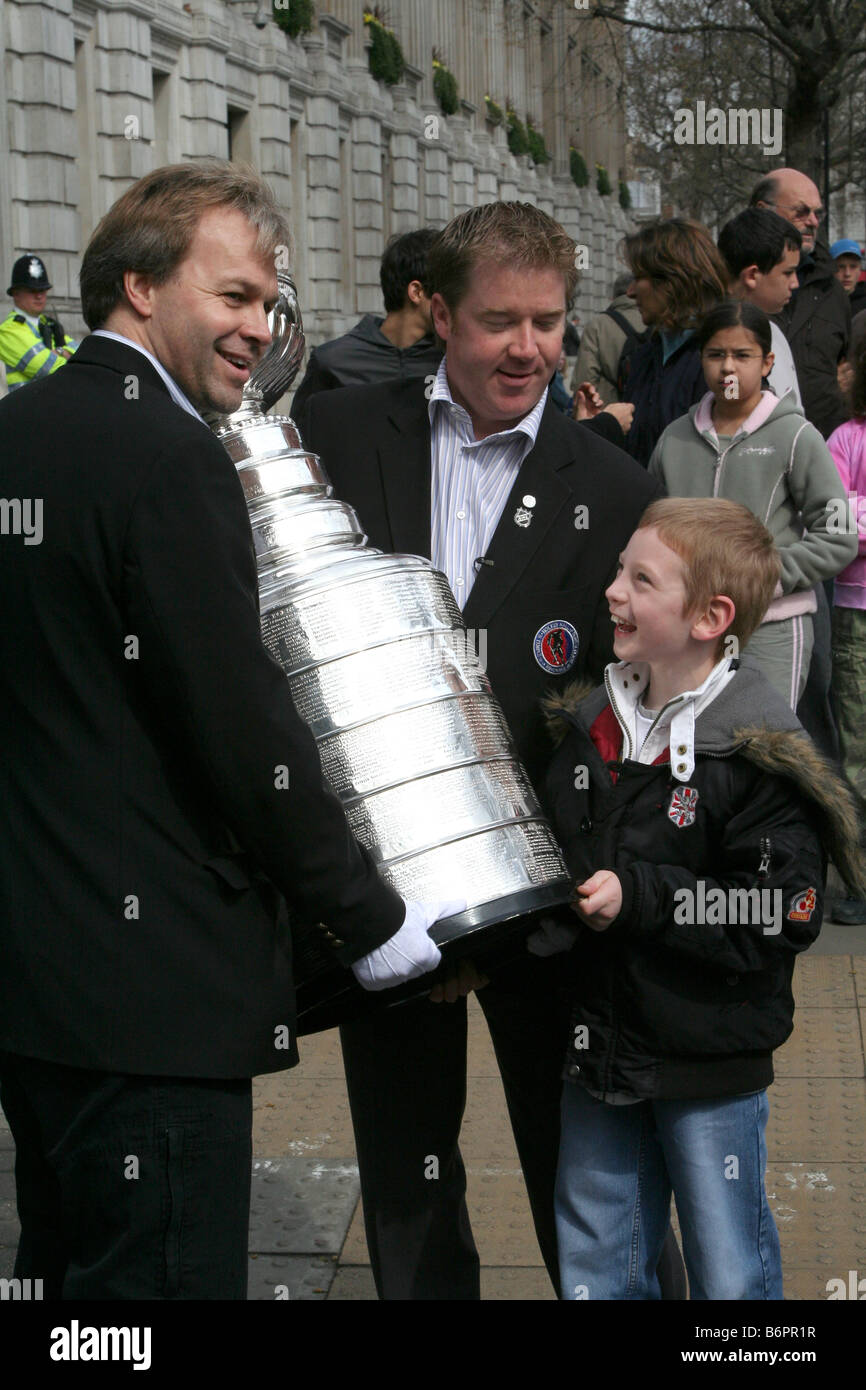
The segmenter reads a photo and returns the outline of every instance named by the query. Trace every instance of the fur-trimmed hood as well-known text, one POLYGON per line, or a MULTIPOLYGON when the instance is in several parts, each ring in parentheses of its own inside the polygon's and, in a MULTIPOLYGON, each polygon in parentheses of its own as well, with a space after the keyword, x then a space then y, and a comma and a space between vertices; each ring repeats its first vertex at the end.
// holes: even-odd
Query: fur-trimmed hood
MULTIPOLYGON (((819 814, 822 845, 835 864, 849 889, 858 897, 866 898, 866 863, 861 849, 857 811, 851 792, 756 666, 745 658, 736 676, 697 719, 695 730, 695 751, 720 756, 739 754, 761 770, 791 780, 801 794, 815 806, 819 814), (765 722, 755 720, 760 711, 765 722)), ((587 681, 577 681, 544 699, 543 706, 548 728, 557 746, 576 723, 587 732, 609 701, 606 688, 587 681)))

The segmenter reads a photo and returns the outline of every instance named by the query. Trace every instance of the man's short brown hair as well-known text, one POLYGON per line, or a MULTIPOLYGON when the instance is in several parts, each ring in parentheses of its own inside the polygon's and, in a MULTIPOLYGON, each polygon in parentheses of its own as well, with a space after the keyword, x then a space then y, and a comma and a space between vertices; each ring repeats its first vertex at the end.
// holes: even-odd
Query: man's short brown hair
POLYGON ((430 250, 425 288, 429 297, 438 292, 452 313, 466 295, 473 270, 481 262, 527 269, 550 268, 560 271, 564 276, 566 307, 571 305, 579 279, 576 264, 577 244, 555 220, 532 204, 521 202, 495 202, 473 208, 455 218, 439 233, 430 250))
POLYGON ((624 255, 636 279, 650 279, 665 305, 659 319, 659 326, 671 331, 693 327, 714 304, 727 297, 729 272, 706 227, 690 218, 673 218, 648 224, 623 240, 624 255))
POLYGON ((720 654, 726 637, 732 634, 743 648, 763 619, 781 577, 781 560, 771 534, 752 512, 742 504, 719 498, 666 498, 652 503, 642 515, 638 529, 654 528, 663 543, 680 556, 683 564, 686 599, 685 614, 704 612, 715 595, 729 596, 735 606, 735 616, 719 643, 720 654))
POLYGON ((291 242, 289 225, 270 188, 251 167, 215 159, 204 160, 161 167, 140 178, 116 201, 95 229, 83 258, 80 279, 83 318, 92 331, 102 326, 123 297, 123 273, 129 269, 149 274, 157 285, 166 282, 186 255, 203 212, 211 208, 224 207, 240 211, 258 231, 257 247, 264 257, 271 257, 279 246, 285 246, 287 259, 291 242))

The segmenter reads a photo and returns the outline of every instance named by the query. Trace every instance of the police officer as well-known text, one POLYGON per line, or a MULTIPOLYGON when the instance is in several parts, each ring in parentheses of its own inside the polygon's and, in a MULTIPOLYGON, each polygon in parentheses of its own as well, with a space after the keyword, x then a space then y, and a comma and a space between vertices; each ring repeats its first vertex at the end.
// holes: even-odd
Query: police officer
POLYGON ((77 344, 67 336, 59 320, 45 312, 47 291, 52 288, 44 262, 37 255, 27 254, 18 258, 13 267, 11 283, 7 291, 17 307, 0 325, 0 358, 6 366, 6 378, 9 391, 55 371, 73 355, 77 344))

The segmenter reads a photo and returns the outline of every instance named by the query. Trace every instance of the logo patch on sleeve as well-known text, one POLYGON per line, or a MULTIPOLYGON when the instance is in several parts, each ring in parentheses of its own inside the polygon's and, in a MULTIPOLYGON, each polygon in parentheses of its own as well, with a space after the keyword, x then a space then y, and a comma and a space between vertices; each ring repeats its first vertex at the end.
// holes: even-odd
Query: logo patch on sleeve
POLYGON ((685 828, 693 824, 696 818, 696 807, 699 793, 697 789, 684 786, 674 790, 667 811, 668 818, 679 828, 685 828))
POLYGON ((571 669, 577 658, 579 646, 579 638, 575 627, 565 620, 552 620, 540 628, 533 639, 533 650, 536 662, 544 670, 551 674, 562 674, 571 669))
POLYGON ((787 917, 788 921, 796 921, 809 922, 817 904, 816 888, 810 886, 806 891, 797 894, 791 899, 787 917))

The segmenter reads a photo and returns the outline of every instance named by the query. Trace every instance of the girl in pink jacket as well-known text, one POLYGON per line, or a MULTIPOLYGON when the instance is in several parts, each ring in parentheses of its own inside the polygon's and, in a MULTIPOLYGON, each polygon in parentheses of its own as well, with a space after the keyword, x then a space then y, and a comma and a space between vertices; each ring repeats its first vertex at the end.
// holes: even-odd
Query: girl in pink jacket
MULTIPOLYGON (((853 417, 835 430, 828 440, 828 445, 847 495, 846 515, 839 518, 839 524, 857 532, 859 539, 858 556, 836 577, 833 616, 833 696, 844 772, 856 799, 862 835, 866 843, 866 344, 865 340, 857 354, 852 392, 853 417)), ((831 920, 847 924, 866 923, 866 900, 850 896, 835 903, 831 920)))

